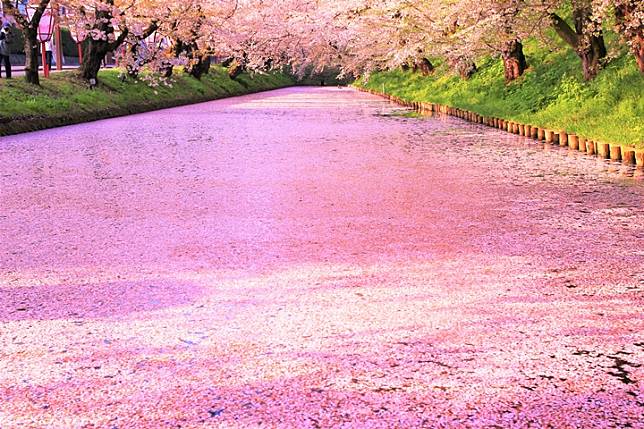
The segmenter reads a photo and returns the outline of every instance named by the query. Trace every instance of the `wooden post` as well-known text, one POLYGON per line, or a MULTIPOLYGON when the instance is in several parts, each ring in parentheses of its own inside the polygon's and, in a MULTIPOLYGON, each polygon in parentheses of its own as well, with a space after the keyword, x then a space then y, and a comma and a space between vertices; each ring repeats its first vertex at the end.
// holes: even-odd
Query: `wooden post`
POLYGON ((635 150, 632 148, 625 148, 622 152, 622 154, 623 162, 628 165, 636 165, 635 150))
POLYGON ((63 50, 61 32, 59 23, 55 25, 55 35, 56 57, 56 69, 59 71, 63 70, 63 50))
POLYGON ((636 165, 640 167, 644 167, 644 150, 637 150, 635 151, 636 165))
POLYGON ((46 44, 45 42, 41 42, 41 52, 42 62, 44 77, 47 78, 49 77, 49 68, 46 56, 46 44))
POLYGON ((570 148, 574 150, 578 150, 579 148, 579 139, 577 135, 571 134, 568 137, 568 144, 570 148))
POLYGON ((534 126, 531 126, 531 136, 533 139, 537 139, 538 137, 538 128, 534 126))
POLYGON ((599 143, 598 141, 596 151, 599 156, 605 159, 609 159, 611 155, 610 152, 610 145, 606 143, 599 143))

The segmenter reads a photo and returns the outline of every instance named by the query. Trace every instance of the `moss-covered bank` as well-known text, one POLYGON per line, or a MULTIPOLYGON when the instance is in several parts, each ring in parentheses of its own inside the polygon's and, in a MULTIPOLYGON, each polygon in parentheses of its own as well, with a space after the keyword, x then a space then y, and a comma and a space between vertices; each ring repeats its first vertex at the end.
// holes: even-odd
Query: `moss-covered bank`
POLYGON ((41 87, 29 85, 20 78, 10 80, 0 79, 0 136, 107 118, 206 101, 288 86, 294 83, 291 77, 281 74, 267 74, 243 75, 232 81, 222 67, 213 67, 210 74, 199 80, 180 73, 175 76, 171 86, 162 85, 154 88, 144 82, 120 81, 118 70, 106 70, 101 72, 100 77, 101 82, 98 88, 92 90, 72 72, 53 73, 50 79, 43 79, 41 87))
POLYGON ((524 76, 509 85, 505 84, 501 60, 488 58, 481 62, 478 72, 469 80, 463 80, 449 70, 446 65, 440 65, 434 74, 426 77, 418 73, 398 70, 372 74, 367 82, 359 80, 356 85, 402 98, 406 100, 436 103, 476 112, 481 115, 501 118, 551 129, 562 129, 593 140, 644 148, 644 78, 638 71, 632 56, 626 55, 613 60, 592 82, 585 82, 582 77, 579 60, 573 52, 563 49, 552 52, 537 48, 535 44, 526 48, 530 68, 524 76))

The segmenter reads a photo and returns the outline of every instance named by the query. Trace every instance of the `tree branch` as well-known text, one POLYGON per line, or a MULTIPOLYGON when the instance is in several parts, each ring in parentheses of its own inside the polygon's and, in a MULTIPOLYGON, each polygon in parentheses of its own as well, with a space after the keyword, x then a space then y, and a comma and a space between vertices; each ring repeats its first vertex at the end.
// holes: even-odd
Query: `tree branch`
POLYGON ((121 46, 128 36, 129 34, 129 30, 126 26, 122 31, 118 38, 109 44, 109 51, 115 51, 121 46))
POLYGON ((561 38, 574 49, 577 49, 579 42, 579 37, 575 31, 571 28, 569 24, 555 13, 552 13, 550 16, 552 21, 552 25, 554 29, 561 38))

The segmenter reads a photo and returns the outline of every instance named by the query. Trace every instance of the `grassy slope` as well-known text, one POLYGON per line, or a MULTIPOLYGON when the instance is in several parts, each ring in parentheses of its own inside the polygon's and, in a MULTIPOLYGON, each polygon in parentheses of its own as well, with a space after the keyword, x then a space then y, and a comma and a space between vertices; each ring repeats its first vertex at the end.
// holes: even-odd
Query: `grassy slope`
POLYGON ((29 85, 21 78, 10 80, 0 79, 0 135, 22 130, 17 124, 32 124, 34 129, 46 127, 47 123, 55 125, 149 110, 164 107, 214 99, 292 85, 292 78, 280 74, 260 75, 242 75, 236 80, 230 80, 222 67, 213 67, 210 74, 204 77, 200 81, 181 73, 177 74, 171 87, 162 85, 154 89, 144 82, 121 82, 118 77, 119 70, 106 70, 101 72, 99 89, 89 90, 83 81, 78 80, 73 72, 54 73, 50 79, 43 79, 41 87, 29 85))
POLYGON ((466 109, 482 114, 555 129, 563 129, 594 140, 644 148, 644 78, 638 71, 631 55, 623 56, 611 62, 594 81, 587 83, 583 81, 580 62, 576 55, 568 49, 562 49, 552 52, 539 48, 534 44, 528 44, 526 51, 530 69, 520 80, 505 86, 502 63, 499 59, 486 59, 480 63, 480 70, 469 81, 464 81, 447 70, 445 64, 439 67, 434 75, 428 77, 398 70, 373 74, 367 84, 359 80, 358 85, 396 95, 405 99, 438 103, 466 109))

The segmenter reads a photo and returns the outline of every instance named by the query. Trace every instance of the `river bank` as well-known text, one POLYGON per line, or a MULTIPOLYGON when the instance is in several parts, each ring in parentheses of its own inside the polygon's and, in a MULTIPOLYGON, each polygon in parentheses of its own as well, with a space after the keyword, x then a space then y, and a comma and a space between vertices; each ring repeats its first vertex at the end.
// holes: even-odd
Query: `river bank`
POLYGON ((446 105, 424 102, 410 101, 385 93, 358 87, 359 91, 383 97, 394 103, 410 108, 422 115, 450 115, 477 124, 483 125, 542 142, 546 145, 554 145, 569 149, 607 160, 622 162, 626 165, 644 167, 644 149, 637 148, 632 146, 624 146, 617 143, 606 143, 598 141, 594 141, 564 130, 555 130, 503 119, 491 116, 486 116, 464 109, 456 108, 446 105))
POLYGON ((478 71, 467 81, 452 73, 445 64, 438 64, 434 73, 428 76, 410 71, 397 70, 372 74, 368 80, 362 79, 354 83, 357 87, 398 98, 407 102, 421 102, 437 104, 454 109, 472 112, 478 115, 558 131, 562 130, 588 140, 644 150, 644 78, 638 71, 632 59, 626 55, 615 59, 602 70, 597 78, 589 83, 582 80, 578 59, 575 54, 566 50, 548 51, 527 47, 528 61, 531 67, 518 81, 505 85, 501 60, 489 58, 480 62, 478 71))
POLYGON ((92 90, 72 72, 53 73, 50 78, 42 81, 42 86, 38 87, 27 84, 22 79, 0 80, 0 136, 45 129, 60 126, 86 122, 196 103, 283 87, 293 85, 293 80, 284 74, 245 74, 232 81, 222 67, 212 67, 211 73, 198 80, 179 72, 175 77, 171 85, 161 85, 153 87, 144 81, 130 81, 122 82, 119 78, 119 69, 101 71, 99 87, 92 90))

